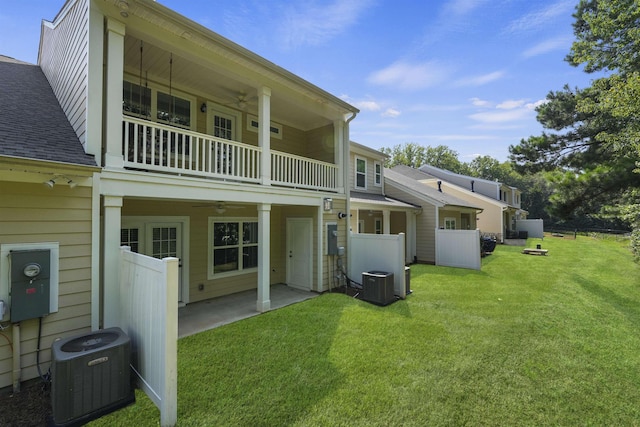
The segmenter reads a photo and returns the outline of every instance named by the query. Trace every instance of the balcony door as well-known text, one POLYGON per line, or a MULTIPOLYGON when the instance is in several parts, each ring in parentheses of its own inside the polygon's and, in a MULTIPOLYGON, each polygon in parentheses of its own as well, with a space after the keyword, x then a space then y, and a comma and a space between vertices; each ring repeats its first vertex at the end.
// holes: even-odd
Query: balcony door
POLYGON ((242 126, 242 113, 239 111, 213 103, 209 103, 207 107, 207 133, 217 138, 241 142, 242 138, 241 132, 242 126))

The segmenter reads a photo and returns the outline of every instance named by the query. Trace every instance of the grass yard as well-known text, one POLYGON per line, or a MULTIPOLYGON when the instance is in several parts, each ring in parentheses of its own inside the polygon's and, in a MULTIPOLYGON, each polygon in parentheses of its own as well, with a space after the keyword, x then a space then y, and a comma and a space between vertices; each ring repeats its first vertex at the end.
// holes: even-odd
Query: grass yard
MULTIPOLYGON (((608 425, 625 426, 640 425, 640 267, 634 263, 625 243, 579 236, 577 240, 549 238, 528 240, 528 248, 540 243, 549 256, 522 255, 520 247, 498 246, 493 254, 483 259, 481 272, 423 265, 412 266, 411 293, 407 299, 382 308, 338 294, 330 294, 179 340, 178 365, 178 426, 523 426, 558 425, 569 426, 608 425)), ((115 425, 158 426, 160 413, 143 393, 138 392, 136 404, 96 421, 90 425, 115 425)))

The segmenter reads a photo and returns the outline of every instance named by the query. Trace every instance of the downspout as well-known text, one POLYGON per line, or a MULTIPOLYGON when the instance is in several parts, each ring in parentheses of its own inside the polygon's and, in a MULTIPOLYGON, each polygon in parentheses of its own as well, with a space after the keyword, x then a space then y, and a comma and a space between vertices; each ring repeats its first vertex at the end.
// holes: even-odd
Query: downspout
MULTIPOLYGON (((344 176, 343 178, 345 185, 346 205, 345 209, 347 215, 345 219, 346 221, 346 234, 347 248, 350 250, 352 246, 351 243, 351 233, 349 229, 350 225, 350 191, 349 180, 350 158, 349 156, 350 152, 349 123, 357 116, 357 112, 352 112, 351 117, 346 120, 343 129, 343 139, 344 143, 343 152, 343 156, 344 160, 343 165, 343 172, 344 176)), ((346 268, 347 274, 351 276, 350 266, 352 262, 347 262, 347 265, 342 267, 346 268)), ((351 259, 350 255, 347 251, 347 260, 351 259)))

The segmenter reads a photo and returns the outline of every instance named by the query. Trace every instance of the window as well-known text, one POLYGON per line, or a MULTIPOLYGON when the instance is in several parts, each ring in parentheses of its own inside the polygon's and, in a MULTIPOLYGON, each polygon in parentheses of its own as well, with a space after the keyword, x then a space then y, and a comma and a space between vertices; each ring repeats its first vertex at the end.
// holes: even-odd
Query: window
POLYGON ((455 230, 456 228, 456 219, 452 217, 446 217, 444 220, 446 230, 455 230))
POLYGON ((216 276, 227 273, 237 273, 258 267, 258 224, 256 220, 221 220, 216 218, 210 220, 210 246, 211 254, 210 258, 211 262, 209 271, 211 276, 216 276))
POLYGON ((374 183, 377 187, 382 185, 382 166, 380 162, 375 162, 374 165, 374 173, 375 171, 374 179, 374 183))
POLYGON ((233 118, 220 115, 214 115, 213 122, 213 136, 224 139, 233 140, 233 129, 234 127, 233 118))
POLYGON ((148 118, 151 116, 151 89, 147 87, 142 87, 138 85, 124 80, 123 85, 123 112, 141 117, 148 118))
POLYGON ((366 183, 366 160, 361 158, 356 157, 355 162, 355 188, 365 189, 367 188, 366 183))
MULTIPOLYGON (((194 118, 192 108, 195 103, 195 98, 185 93, 177 93, 173 90, 171 95, 167 93, 167 88, 158 86, 152 83, 142 86, 131 81, 123 80, 123 113, 149 120, 154 120, 159 123, 190 129, 194 118)), ((135 81, 133 77, 128 75, 124 78, 130 78, 135 81)))
POLYGON ((140 251, 139 230, 138 228, 122 228, 121 231, 121 246, 129 246, 132 252, 138 253, 140 251))
POLYGON ((375 234, 382 234, 382 219, 380 218, 375 218, 374 222, 375 226, 375 234))
POLYGON ((165 122, 169 124, 189 128, 191 124, 191 101, 172 95, 161 92, 157 92, 157 120, 161 122, 165 122))

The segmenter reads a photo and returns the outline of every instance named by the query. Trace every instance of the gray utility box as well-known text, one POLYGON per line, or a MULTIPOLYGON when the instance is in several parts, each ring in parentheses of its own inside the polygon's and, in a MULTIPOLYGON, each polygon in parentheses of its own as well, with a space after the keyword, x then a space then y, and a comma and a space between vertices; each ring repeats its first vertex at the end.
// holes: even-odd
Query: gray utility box
POLYGON ((130 380, 130 339, 120 328, 114 327, 56 341, 52 345, 52 361, 51 365, 52 377, 51 397, 53 426, 62 426, 80 425, 134 402, 135 397, 130 380))
POLYGON ((392 273, 381 271, 362 272, 362 282, 363 290, 361 294, 363 300, 379 305, 388 305, 396 300, 394 293, 394 274, 392 273))
POLYGON ((50 313, 50 250, 46 249, 36 250, 14 250, 10 251, 11 263, 11 296, 10 319, 13 324, 25 320, 42 317, 50 313))

